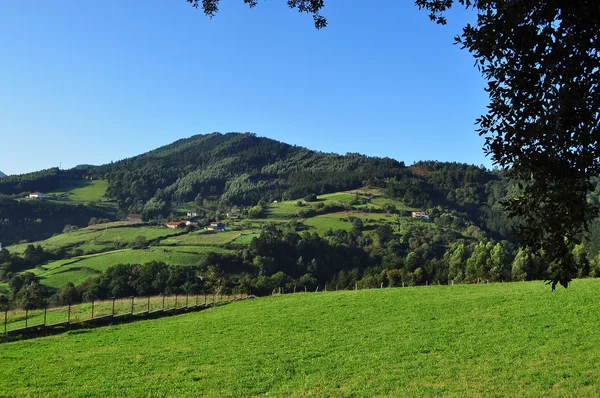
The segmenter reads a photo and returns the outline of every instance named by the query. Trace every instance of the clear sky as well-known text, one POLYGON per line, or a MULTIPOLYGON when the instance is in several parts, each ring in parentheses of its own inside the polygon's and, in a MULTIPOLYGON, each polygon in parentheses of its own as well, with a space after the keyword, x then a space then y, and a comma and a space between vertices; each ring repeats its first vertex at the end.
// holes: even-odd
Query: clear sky
POLYGON ((487 100, 483 82, 469 53, 452 44, 453 38, 473 16, 462 9, 449 14, 450 23, 443 27, 430 22, 426 12, 417 10, 412 0, 371 0, 367 10, 362 0, 327 0, 323 12, 330 24, 325 30, 316 31, 310 16, 287 9, 286 0, 262 0, 252 11, 240 0, 222 0, 220 13, 212 20, 182 0, 63 0, 59 1, 3 1, 0 7, 0 170, 11 175, 61 165, 66 169, 82 163, 100 164, 133 156, 191 135, 215 132, 248 132, 321 151, 341 153, 352 152, 391 157, 407 162, 432 159, 491 165, 482 152, 483 139, 476 134, 474 120, 484 111, 487 100))

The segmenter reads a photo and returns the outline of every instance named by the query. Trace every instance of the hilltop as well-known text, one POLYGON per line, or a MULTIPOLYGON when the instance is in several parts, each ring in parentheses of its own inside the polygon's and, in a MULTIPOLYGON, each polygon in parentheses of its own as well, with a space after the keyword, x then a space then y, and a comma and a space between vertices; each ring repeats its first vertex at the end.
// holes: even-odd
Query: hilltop
MULTIPOLYGON (((259 201, 270 202, 302 199, 308 195, 318 195, 358 189, 365 186, 373 186, 385 190, 385 196, 416 208, 432 208, 439 206, 457 213, 460 218, 495 236, 509 238, 510 224, 502 213, 499 201, 505 197, 510 186, 499 173, 461 163, 419 162, 407 168, 403 162, 388 158, 370 157, 358 154, 341 155, 314 151, 246 133, 212 134, 189 137, 135 157, 100 166, 82 165, 70 170, 51 169, 1 179, 0 194, 11 195, 13 199, 19 199, 34 191, 43 192, 49 201, 84 205, 113 213, 109 218, 122 218, 131 213, 141 213, 145 220, 175 216, 191 211, 213 218, 232 209, 255 206, 259 201)), ((5 230, 5 240, 14 241, 25 239, 32 240, 26 233, 11 236, 10 227, 5 230)), ((27 217, 15 214, 7 219, 14 225, 27 217)), ((57 225, 53 232, 60 231, 57 225)))
POLYGON ((5 175, 1 170, 0 173, 0 178, 5 177, 6 177, 6 173, 5 175))
POLYGON ((61 335, 1 345, 4 360, 0 374, 1 395, 10 396, 171 396, 186 397, 209 396, 351 396, 362 397, 385 396, 567 396, 596 397, 600 381, 600 334, 596 333, 600 312, 595 304, 599 280, 574 281, 569 289, 552 292, 541 282, 383 289, 287 295, 241 301, 201 312, 94 329, 75 330, 61 335))

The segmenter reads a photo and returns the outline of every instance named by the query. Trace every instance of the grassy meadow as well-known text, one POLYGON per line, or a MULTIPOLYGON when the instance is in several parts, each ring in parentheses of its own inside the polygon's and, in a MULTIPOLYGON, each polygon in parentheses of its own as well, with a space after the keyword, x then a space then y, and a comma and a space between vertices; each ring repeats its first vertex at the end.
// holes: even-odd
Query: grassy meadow
MULTIPOLYGON (((148 241, 181 233, 181 230, 169 229, 165 227, 142 226, 135 222, 117 222, 104 224, 95 225, 72 232, 57 235, 42 241, 32 242, 48 250, 54 250, 62 247, 67 249, 75 247, 81 249, 85 253, 90 253, 110 249, 114 249, 116 245, 125 245, 133 243, 138 236, 144 236, 148 241)), ((25 249, 30 243, 7 246, 7 249, 12 253, 23 253, 25 249)))
POLYGON ((317 397, 436 396, 500 397, 507 396, 543 397, 562 396, 595 397, 600 393, 600 334, 596 332, 600 319, 600 305, 596 299, 600 280, 575 280, 570 288, 553 291, 541 282, 420 287, 285 295, 238 302, 202 312, 87 330, 0 345, 3 366, 0 375, 0 397, 21 397, 145 397, 149 396, 178 397, 313 396, 317 397))
POLYGON ((223 247, 189 246, 176 247, 168 246, 154 246, 149 249, 143 249, 135 250, 131 249, 115 250, 109 252, 89 255, 51 262, 42 268, 37 268, 31 271, 39 277, 42 284, 56 289, 64 287, 67 283, 71 282, 78 285, 90 277, 97 275, 112 265, 121 264, 143 264, 155 261, 161 261, 174 266, 198 265, 202 260, 202 256, 210 252, 229 252, 223 247))
POLYGON ((85 203, 107 200, 104 195, 108 187, 108 181, 104 180, 61 180, 58 188, 52 191, 46 193, 48 197, 54 199, 85 203))

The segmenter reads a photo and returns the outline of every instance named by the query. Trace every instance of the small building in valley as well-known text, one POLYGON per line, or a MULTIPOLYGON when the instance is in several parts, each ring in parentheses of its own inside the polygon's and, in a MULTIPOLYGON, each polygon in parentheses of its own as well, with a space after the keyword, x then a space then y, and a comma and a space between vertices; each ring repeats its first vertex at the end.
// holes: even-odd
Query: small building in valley
POLYGON ((186 227, 186 225, 187 221, 183 220, 180 221, 170 222, 167 223, 167 227, 173 229, 181 229, 186 227))
POLYGON ((187 212, 187 216, 190 217, 197 217, 198 215, 198 213, 196 212, 187 212))
POLYGON ((186 226, 192 226, 196 227, 200 224, 196 221, 190 220, 188 221, 186 221, 186 226))
POLYGON ((429 215, 427 212, 419 211, 413 211, 412 214, 412 218, 421 219, 429 219, 429 215))
POLYGON ((129 221, 142 221, 142 215, 140 214, 134 213, 130 213, 132 214, 128 214, 127 219, 129 221))
POLYGON ((220 231, 224 231, 225 230, 225 226, 222 223, 214 222, 207 227, 208 230, 220 231))
POLYGON ((29 198, 38 199, 43 199, 47 196, 45 194, 38 192, 33 192, 28 195, 29 198))

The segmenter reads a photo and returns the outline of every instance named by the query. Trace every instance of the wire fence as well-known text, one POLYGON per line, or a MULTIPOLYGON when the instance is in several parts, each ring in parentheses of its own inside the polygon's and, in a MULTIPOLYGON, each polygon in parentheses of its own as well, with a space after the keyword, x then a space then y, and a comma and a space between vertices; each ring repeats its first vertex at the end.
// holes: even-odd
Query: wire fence
MULTIPOLYGON (((17 309, 5 308, 0 325, 4 325, 0 332, 0 336, 21 335, 29 334, 41 331, 59 331, 76 327, 98 325, 124 319, 144 318, 150 316, 158 317, 176 312, 199 310, 224 303, 255 296, 244 294, 211 293, 119 298, 63 306, 49 307, 41 309, 17 309)), ((325 286, 317 286, 315 290, 309 289, 305 286, 296 286, 286 289, 282 287, 272 290, 271 295, 318 292, 338 289, 325 286)), ((384 283, 366 286, 356 283, 351 287, 342 290, 359 290, 377 288, 384 288, 384 283)), ((401 287, 406 287, 403 282, 401 287)))
POLYGON ((48 307, 40 309, 25 309, 6 307, 2 314, 0 334, 6 336, 24 334, 39 331, 57 329, 68 329, 72 327, 105 322, 109 323, 114 320, 131 317, 142 317, 150 315, 158 316, 179 311, 199 310, 231 301, 247 298, 246 294, 193 294, 134 297, 94 301, 69 305, 48 307))

